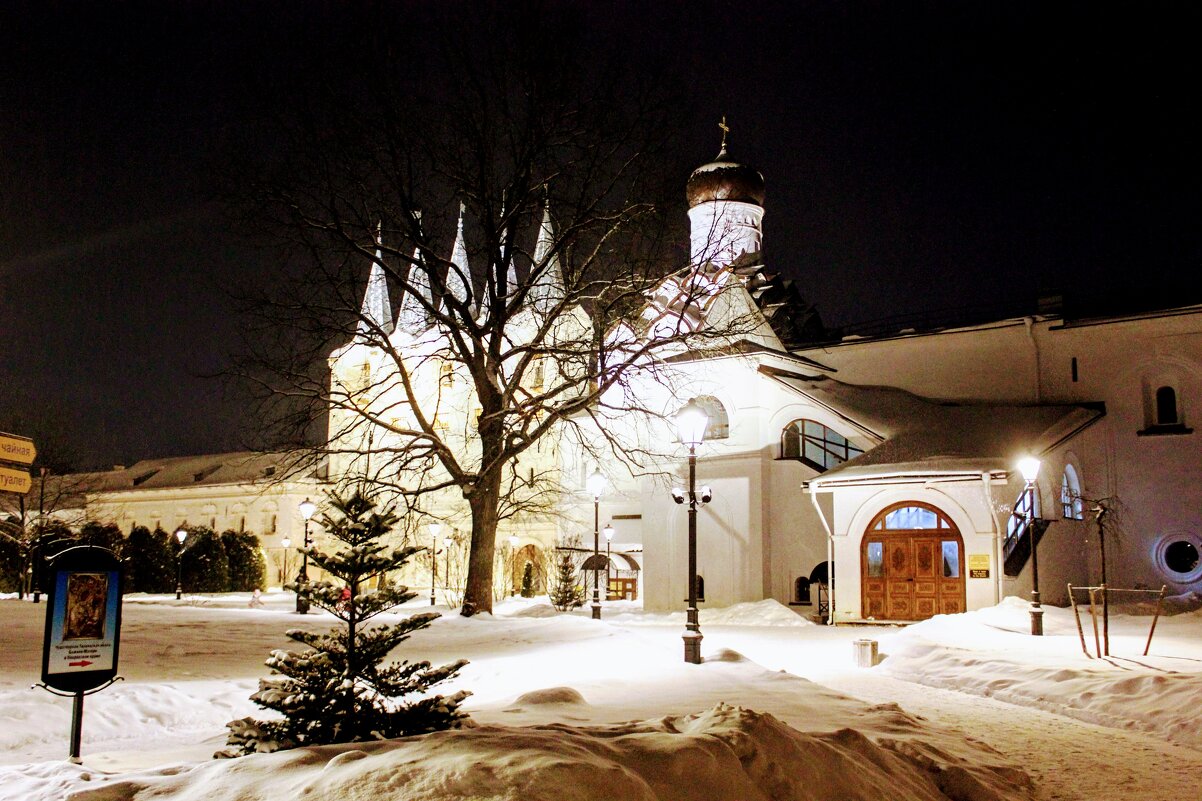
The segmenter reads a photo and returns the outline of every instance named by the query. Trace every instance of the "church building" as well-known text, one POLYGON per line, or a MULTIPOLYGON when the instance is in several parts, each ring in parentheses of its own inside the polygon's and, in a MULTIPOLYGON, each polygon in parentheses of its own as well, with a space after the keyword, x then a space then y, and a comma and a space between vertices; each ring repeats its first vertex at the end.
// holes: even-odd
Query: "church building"
MULTIPOLYGON (((700 507, 697 534, 698 587, 703 609, 772 598, 830 622, 909 621, 981 608, 1032 590, 1036 559, 1044 602, 1064 603, 1069 586, 1101 582, 1100 518, 1110 587, 1202 591, 1202 452, 1192 437, 1202 403, 1202 305, 1086 320, 1045 313, 952 327, 881 332, 869 337, 831 337, 794 283, 773 272, 764 258, 765 180, 758 171, 729 155, 724 138, 718 158, 697 168, 686 181, 692 264, 650 293, 637 327, 610 332, 614 341, 655 337, 660 330, 728 329, 732 318, 751 322, 703 350, 679 348, 657 356, 657 365, 622 389, 659 414, 609 416, 603 426, 585 420, 538 443, 514 469, 515 477, 553 476, 559 489, 553 510, 502 520, 498 569, 514 587, 526 564, 542 567, 553 550, 571 541, 582 557, 590 553, 597 527, 608 527, 610 597, 639 599, 648 610, 680 610, 688 593, 686 506, 674 502, 672 490, 687 481, 687 453, 667 422, 689 402, 706 412, 708 427, 697 451, 696 480, 711 500, 700 507), (621 460, 597 460, 586 440, 603 436, 628 440, 658 457, 634 470, 621 460), (1024 456, 1038 459, 1038 473, 1028 482, 1017 467, 1024 456)), ((361 316, 408 356, 423 412, 452 447, 471 449, 478 415, 469 380, 440 355, 439 336, 411 295, 402 295, 395 311, 384 272, 373 263, 361 316)), ((379 450, 388 434, 352 411, 361 398, 379 420, 401 421, 414 412, 407 399, 392 393, 380 350, 355 339, 329 356, 330 382, 348 403, 330 410, 329 480, 337 482, 378 469, 362 451, 379 450)), ((191 475, 196 504, 174 517, 242 525, 245 512, 261 531, 296 530, 297 519, 274 516, 320 487, 313 479, 290 488, 284 506, 260 491, 255 498, 200 498, 209 478, 191 475)), ((402 533, 413 542, 463 544, 469 519, 462 495, 447 490, 402 522, 402 533)), ((142 508, 165 524, 168 490, 132 473, 88 501, 98 515, 143 522, 142 508)), ((528 294, 529 317, 515 317, 515 340, 559 289, 557 268, 547 270, 528 294)), ((592 329, 587 310, 576 306, 559 321, 556 335, 572 339, 592 329)), ((553 208, 546 208, 538 234, 534 258, 546 258, 555 236, 553 208)), ((450 261, 470 276, 462 214, 450 261)))
MULTIPOLYGON (((815 318, 791 285, 772 275, 762 260, 764 183, 758 172, 730 158, 724 147, 717 160, 696 169, 687 185, 694 267, 761 314, 765 325, 720 353, 681 354, 671 359, 672 390, 648 385, 640 397, 653 398, 666 410, 692 399, 709 413, 710 426, 698 454, 697 477, 713 494, 699 515, 697 564, 704 605, 719 606, 768 598, 815 609, 833 622, 909 621, 988 606, 1032 590, 1032 538, 1040 564, 1039 587, 1045 602, 1067 603, 1067 587, 1101 582, 1098 516, 1103 518, 1109 586, 1187 592, 1202 589, 1202 483, 1202 451, 1193 446, 1190 408, 1202 394, 1202 306, 1096 319, 1072 319, 1046 313, 953 328, 885 333, 870 338, 814 339, 815 318), (1039 459, 1039 472, 1029 487, 1017 467, 1023 456, 1039 459)), ((655 478, 634 479, 616 465, 600 467, 610 475, 615 490, 601 501, 602 519, 611 519, 622 540, 642 543, 644 604, 651 609, 680 609, 687 594, 686 513, 655 478)), ((684 449, 671 466, 683 482, 684 449)), ((655 314, 669 311, 658 297, 655 314)))

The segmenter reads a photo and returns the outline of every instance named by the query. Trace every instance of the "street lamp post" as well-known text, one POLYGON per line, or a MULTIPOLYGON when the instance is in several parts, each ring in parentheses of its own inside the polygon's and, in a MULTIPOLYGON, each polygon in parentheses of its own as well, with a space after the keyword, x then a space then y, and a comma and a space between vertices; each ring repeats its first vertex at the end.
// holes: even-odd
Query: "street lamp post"
POLYGON ((607 524, 603 531, 606 542, 606 600, 609 600, 610 583, 611 547, 612 539, 615 532, 612 524, 607 524))
POLYGON ((42 562, 43 554, 43 538, 45 533, 44 502, 46 480, 50 469, 44 466, 39 469, 40 482, 39 487, 39 501, 37 531, 37 535, 34 541, 31 578, 31 589, 34 603, 40 603, 41 585, 43 580, 44 566, 42 562))
POLYGON ((175 533, 179 545, 179 549, 176 554, 177 570, 176 599, 179 600, 182 598, 182 555, 184 543, 188 533, 182 526, 175 533))
POLYGON ((444 585, 446 589, 446 593, 448 606, 451 606, 450 590, 451 592, 450 581, 450 572, 451 550, 454 543, 453 537, 449 535, 444 538, 443 543, 446 554, 446 562, 444 576, 444 585))
MULTIPOLYGON (((709 418, 695 402, 691 401, 675 416, 680 441, 688 447, 689 482, 687 495, 688 507, 688 601, 686 631, 683 636, 685 661, 694 664, 701 664, 700 648, 702 637, 699 625, 697 605, 697 510, 699 503, 696 488, 696 447, 702 443, 709 418)), ((687 498, 677 489, 673 494, 678 503, 683 503, 687 498)), ((704 497, 701 502, 707 502, 709 497, 704 497)))
POLYGON ((1037 537, 1035 527, 1035 484, 1041 464, 1039 458, 1027 457, 1019 461, 1019 469, 1025 482, 1027 530, 1031 545, 1032 585, 1030 615, 1031 620, 1030 633, 1036 636, 1043 636, 1043 611, 1041 607, 1039 587, 1037 549, 1037 537))
POLYGON ((511 535, 508 537, 509 551, 508 569, 510 584, 510 596, 518 595, 517 588, 517 579, 515 575, 516 559, 516 551, 519 541, 518 535, 511 535))
POLYGON ((593 571, 593 595, 591 608, 592 614, 592 619, 597 620, 601 619, 601 606, 599 594, 599 567, 597 563, 599 559, 599 502, 601 494, 605 487, 605 479, 598 469, 586 479, 587 490, 594 496, 594 538, 593 571))
POLYGON ((279 573, 281 585, 286 582, 286 578, 289 573, 288 566, 288 550, 291 544, 291 539, 285 534, 281 539, 281 564, 279 573))
POLYGON ((308 581, 307 566, 308 550, 312 544, 309 529, 309 522, 317 510, 316 504, 307 498, 298 505, 298 509, 304 521, 304 536, 302 556, 302 564, 297 579, 296 613, 306 615, 310 607, 310 603, 306 594, 308 581))
POLYGON ((430 559, 431 557, 431 580, 430 603, 431 607, 436 604, 435 590, 436 582, 436 567, 437 545, 437 538, 442 528, 441 523, 435 521, 428 524, 428 528, 431 538, 430 559))

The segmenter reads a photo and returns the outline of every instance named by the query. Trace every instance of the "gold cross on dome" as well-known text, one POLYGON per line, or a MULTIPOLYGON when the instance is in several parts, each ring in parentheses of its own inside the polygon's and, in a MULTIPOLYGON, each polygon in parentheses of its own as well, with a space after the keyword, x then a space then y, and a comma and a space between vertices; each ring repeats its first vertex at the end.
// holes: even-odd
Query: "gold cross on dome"
POLYGON ((722 130, 721 151, 726 151, 727 135, 730 131, 730 128, 726 125, 725 115, 723 115, 718 127, 722 130))

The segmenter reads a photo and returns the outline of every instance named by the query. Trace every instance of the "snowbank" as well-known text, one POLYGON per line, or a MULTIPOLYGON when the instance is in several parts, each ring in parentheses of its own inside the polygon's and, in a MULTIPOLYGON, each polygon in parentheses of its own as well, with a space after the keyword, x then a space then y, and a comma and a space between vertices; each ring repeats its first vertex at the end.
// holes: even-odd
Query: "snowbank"
POLYGON ((797 732, 771 715, 720 704, 703 713, 601 727, 536 726, 522 728, 491 725, 401 740, 312 748, 143 772, 114 780, 92 775, 77 766, 31 766, 19 775, 6 777, 6 788, 19 782, 32 798, 52 797, 44 791, 68 789, 65 801, 133 801, 140 793, 177 801, 254 801, 284 798, 335 799, 364 798, 403 798, 408 801, 499 800, 548 801, 805 801, 820 799, 890 799, 894 801, 993 801, 1033 797, 1025 774, 992 772, 984 777, 967 768, 933 769, 929 760, 878 744, 851 728, 820 735, 797 732))
MULTIPOLYGON (((1090 659, 1082 650, 1072 610, 1044 606, 1045 637, 1029 636, 1029 603, 1022 599, 1008 597, 1000 605, 966 614, 939 616, 881 638, 881 649, 886 655, 879 669, 904 680, 971 693, 1067 715, 1103 726, 1150 733, 1181 744, 1195 746, 1202 734, 1202 718, 1197 715, 1198 699, 1202 699, 1202 614, 1196 612, 1159 619, 1148 657, 1142 656, 1152 620, 1150 616, 1111 615, 1111 657, 1090 659)), ((1091 651, 1094 646, 1092 625, 1088 613, 1083 612, 1083 628, 1091 651)))
MULTIPOLYGON (((722 608, 700 608, 698 614, 700 627, 726 625, 747 626, 802 627, 816 625, 797 612, 773 599, 766 599, 761 601, 741 603, 722 608)), ((626 625, 685 625, 686 615, 684 611, 665 613, 647 613, 636 607, 619 608, 602 617, 626 625)))

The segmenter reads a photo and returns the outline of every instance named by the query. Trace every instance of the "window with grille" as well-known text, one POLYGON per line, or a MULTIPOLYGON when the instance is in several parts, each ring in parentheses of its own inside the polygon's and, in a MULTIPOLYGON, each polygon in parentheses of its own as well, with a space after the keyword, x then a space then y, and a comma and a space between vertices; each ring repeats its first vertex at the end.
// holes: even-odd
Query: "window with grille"
POLYGON ((1079 520, 1085 519, 1079 479, 1075 468, 1071 465, 1066 465, 1062 478, 1061 496, 1062 512, 1062 517, 1066 519, 1079 520))
POLYGON ((781 458, 798 459, 809 466, 821 472, 836 466, 856 456, 861 455, 864 451, 854 445, 845 437, 827 426, 812 420, 801 419, 789 423, 781 433, 781 458))
POLYGON ((935 509, 924 505, 908 505, 893 508, 877 519, 871 528, 875 530, 906 530, 949 529, 953 527, 949 520, 935 509))

